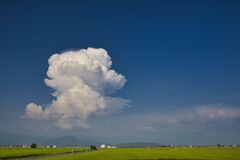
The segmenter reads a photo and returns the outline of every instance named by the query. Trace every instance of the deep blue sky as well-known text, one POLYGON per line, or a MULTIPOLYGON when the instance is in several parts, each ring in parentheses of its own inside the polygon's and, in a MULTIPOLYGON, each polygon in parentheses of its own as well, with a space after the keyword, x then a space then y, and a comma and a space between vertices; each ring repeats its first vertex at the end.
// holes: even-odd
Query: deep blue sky
MULTIPOLYGON (((124 75, 128 81, 123 89, 115 95, 131 100, 131 107, 124 110, 123 116, 157 112, 170 112, 196 106, 218 104, 239 108, 240 104, 240 27, 240 1, 131 1, 87 1, 9 1, 0 1, 0 56, 1 60, 0 97, 0 129, 9 131, 4 127, 6 123, 14 128, 14 123, 24 112, 26 105, 33 101, 40 104, 47 104, 52 100, 51 91, 43 82, 48 66, 48 59, 52 54, 71 49, 78 49, 90 47, 105 48, 113 60, 113 68, 124 75)), ((239 133, 239 123, 235 122, 232 126, 232 132, 225 134, 239 133)), ((233 142, 226 140, 225 142, 233 142)))

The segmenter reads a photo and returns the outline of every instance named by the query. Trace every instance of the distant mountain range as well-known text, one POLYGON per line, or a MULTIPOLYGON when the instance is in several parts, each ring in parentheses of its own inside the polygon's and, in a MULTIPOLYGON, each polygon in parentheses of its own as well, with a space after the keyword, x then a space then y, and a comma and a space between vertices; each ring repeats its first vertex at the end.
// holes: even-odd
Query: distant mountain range
POLYGON ((8 134, 0 134, 0 145, 26 145, 30 144, 34 142, 38 142, 46 140, 43 138, 39 138, 31 136, 22 135, 8 134))
POLYGON ((92 145, 98 146, 104 143, 96 141, 95 140, 83 139, 79 139, 75 137, 71 136, 62 137, 54 138, 47 138, 37 137, 22 135, 4 134, 0 134, 0 145, 29 145, 34 142, 35 143, 36 143, 39 145, 49 145, 64 146, 73 146, 84 147, 92 145))
MULTIPOLYGON (((38 144, 37 145, 49 146, 52 145, 60 146, 64 147, 69 146, 74 147, 72 146, 83 147, 87 147, 91 145, 100 146, 101 144, 110 145, 110 144, 89 139, 79 139, 73 136, 69 136, 54 138, 48 138, 36 137, 24 135, 4 134, 0 134, 0 146, 3 145, 29 145, 33 143, 33 142, 38 144)), ((157 143, 136 142, 135 142, 133 143, 124 143, 116 145, 115 146, 123 148, 139 148, 156 147, 160 147, 164 146, 164 145, 157 143)))
POLYGON ((94 140, 84 139, 79 139, 75 137, 71 136, 66 136, 68 137, 60 137, 52 139, 49 139, 39 143, 39 144, 44 145, 48 145, 65 146, 75 146, 86 147, 91 145, 95 145, 98 146, 102 144, 103 143, 94 140))

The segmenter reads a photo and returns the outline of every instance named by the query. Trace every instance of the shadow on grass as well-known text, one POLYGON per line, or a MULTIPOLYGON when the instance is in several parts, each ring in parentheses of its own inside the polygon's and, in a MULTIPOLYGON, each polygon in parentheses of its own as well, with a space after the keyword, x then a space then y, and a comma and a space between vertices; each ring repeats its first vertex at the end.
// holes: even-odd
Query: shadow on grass
POLYGON ((2 159, 0 156, 0 160, 16 160, 16 159, 18 160, 28 158, 34 158, 49 157, 53 157, 66 155, 79 153, 85 153, 85 151, 74 151, 74 153, 73 153, 70 151, 68 152, 59 153, 53 154, 34 154, 22 155, 10 156, 6 157, 2 157, 2 159))
POLYGON ((155 159, 129 159, 132 160, 204 160, 202 159, 183 159, 179 158, 181 159, 175 158, 157 158, 155 159))
POLYGON ((25 158, 32 157, 36 157, 44 155, 45 154, 33 154, 31 155, 24 155, 18 156, 20 155, 16 156, 11 156, 0 158, 0 160, 4 160, 13 159, 25 158))

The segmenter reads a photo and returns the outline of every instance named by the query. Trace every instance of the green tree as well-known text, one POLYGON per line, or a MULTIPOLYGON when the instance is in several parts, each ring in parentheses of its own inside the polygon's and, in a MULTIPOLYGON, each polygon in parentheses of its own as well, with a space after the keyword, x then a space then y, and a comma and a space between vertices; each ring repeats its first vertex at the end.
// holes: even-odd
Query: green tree
POLYGON ((97 150, 96 146, 92 145, 90 147, 91 150, 97 150))
POLYGON ((33 143, 29 146, 32 148, 37 148, 37 144, 35 143, 33 143))

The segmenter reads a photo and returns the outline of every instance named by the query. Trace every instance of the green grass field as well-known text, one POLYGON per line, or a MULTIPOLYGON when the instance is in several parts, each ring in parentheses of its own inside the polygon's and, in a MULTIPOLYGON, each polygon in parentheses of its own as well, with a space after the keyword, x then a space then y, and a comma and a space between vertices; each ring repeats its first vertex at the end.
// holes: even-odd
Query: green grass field
MULTIPOLYGON (((105 160, 168 160, 227 160, 240 160, 240 147, 225 148, 223 147, 212 148, 204 147, 195 147, 191 148, 153 148, 149 149, 145 148, 125 148, 109 149, 99 150, 91 152, 85 153, 78 153, 65 155, 61 155, 54 158, 45 158, 45 160, 105 160)), ((35 149, 27 148, 0 148, 0 159, 18 158, 25 157, 29 157, 47 155, 55 155, 65 153, 71 153, 73 148, 39 148, 35 149)), ((85 151, 85 148, 78 148, 80 149, 75 148, 73 152, 81 151, 85 151)))
POLYGON ((68 148, 38 148, 34 149, 30 148, 21 148, 17 147, 19 148, 0 148, 0 159, 18 158, 24 157, 39 156, 44 155, 48 155, 64 153, 71 153, 73 149, 74 152, 81 151, 85 151, 85 148, 74 148, 76 149, 68 148))
POLYGON ((47 158, 47 160, 56 160, 54 159, 63 160, 159 160, 163 159, 165 160, 169 159, 174 160, 240 160, 240 149, 239 147, 233 148, 212 148, 203 147, 199 148, 165 148, 143 149, 139 148, 119 149, 108 149, 91 152, 84 154, 80 154, 70 155, 54 158, 47 158))

